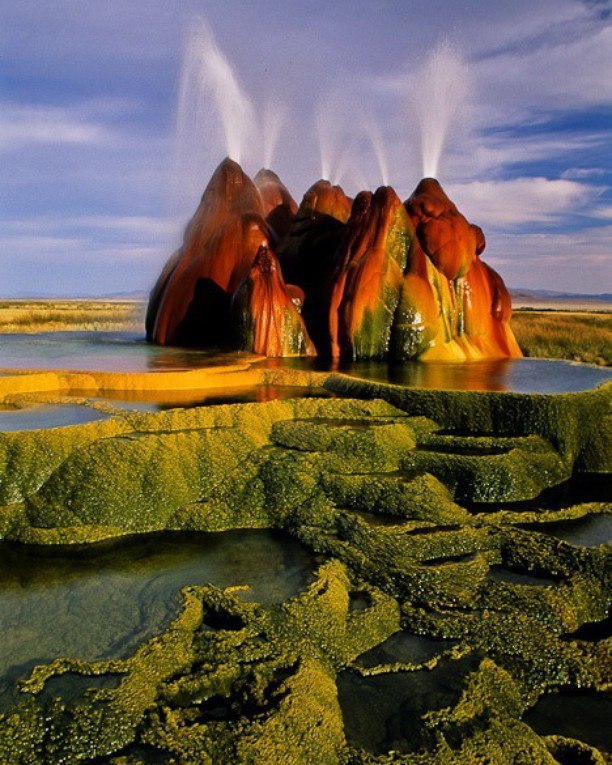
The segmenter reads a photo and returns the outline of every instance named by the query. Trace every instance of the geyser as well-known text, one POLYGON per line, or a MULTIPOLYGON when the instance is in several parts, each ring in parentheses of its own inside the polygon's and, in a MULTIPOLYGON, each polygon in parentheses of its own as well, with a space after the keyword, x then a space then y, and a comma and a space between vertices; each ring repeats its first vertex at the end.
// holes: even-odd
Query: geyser
POLYGON ((411 93, 411 106, 418 121, 420 130, 421 150, 424 176, 437 176, 443 151, 447 140, 453 129, 457 127, 461 117, 465 121, 469 118, 470 72, 461 54, 449 41, 442 41, 429 55, 418 72, 411 93))
POLYGON ((147 317, 147 338, 161 344, 229 347, 267 356, 312 356, 358 359, 423 360, 464 360, 515 357, 522 355, 509 325, 512 304, 502 279, 480 259, 486 241, 480 228, 467 221, 434 178, 424 178, 404 203, 390 186, 381 186, 376 192, 362 191, 351 201, 340 187, 321 179, 306 192, 299 208, 276 174, 263 168, 253 182, 237 163, 228 158, 217 167, 186 230, 182 246, 168 261, 151 294, 147 317))

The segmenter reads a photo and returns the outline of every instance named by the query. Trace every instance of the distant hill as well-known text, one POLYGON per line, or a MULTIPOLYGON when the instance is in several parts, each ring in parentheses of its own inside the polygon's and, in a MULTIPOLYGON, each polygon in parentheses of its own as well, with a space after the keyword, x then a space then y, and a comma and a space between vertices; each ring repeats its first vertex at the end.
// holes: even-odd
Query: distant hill
POLYGON ((554 310, 599 312, 612 312, 612 294, 608 293, 594 294, 572 293, 549 290, 535 290, 524 288, 511 288, 510 292, 514 309, 531 309, 554 310))
POLYGON ((5 300, 101 300, 120 301, 124 300, 137 301, 143 301, 148 300, 148 292, 140 290, 133 290, 135 291, 98 294, 68 293, 59 294, 45 293, 30 293, 22 292, 13 294, 0 299, 5 300))
POLYGON ((537 290, 522 288, 510 288, 510 293, 513 298, 530 297, 537 297, 549 299, 563 299, 580 300, 597 301, 612 302, 612 293, 591 294, 585 293, 575 293, 561 292, 543 289, 537 290))

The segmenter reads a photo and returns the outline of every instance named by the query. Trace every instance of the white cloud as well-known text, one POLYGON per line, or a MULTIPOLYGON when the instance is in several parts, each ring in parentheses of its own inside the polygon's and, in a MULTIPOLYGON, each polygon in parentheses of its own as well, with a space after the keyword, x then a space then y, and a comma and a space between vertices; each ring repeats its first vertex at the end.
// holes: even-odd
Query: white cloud
POLYGON ((511 234, 498 232, 489 237, 484 257, 488 263, 500 272, 508 285, 517 287, 561 289, 574 292, 596 293, 611 292, 610 267, 610 253, 612 249, 612 225, 577 231, 541 233, 517 233, 511 234))
POLYGON ((594 187, 574 181, 563 179, 550 180, 542 177, 502 180, 475 181, 463 184, 449 184, 448 189, 449 194, 469 220, 484 226, 507 228, 524 227, 529 224, 539 223, 550 224, 569 212, 573 215, 580 214, 599 192, 594 187))
POLYGON ((120 140, 118 134, 100 121, 94 119, 88 109, 84 111, 78 107, 57 107, 41 105, 5 104, 0 107, 0 150, 9 150, 31 144, 77 144, 86 145, 99 144, 108 145, 115 144, 120 140))
POLYGON ((41 255, 48 251, 66 248, 80 248, 84 257, 95 246, 97 241, 119 247, 139 248, 143 246, 162 248, 172 241, 177 241, 181 225, 179 221, 167 217, 95 215, 93 216, 67 216, 63 217, 41 216, 4 221, 0 221, 0 251, 9 252, 15 248, 29 252, 39 251, 41 255))
POLYGON ((604 169, 599 167, 590 167, 586 168, 576 167, 572 167, 561 173, 561 178, 573 180, 578 180, 588 178, 599 177, 605 174, 604 169))

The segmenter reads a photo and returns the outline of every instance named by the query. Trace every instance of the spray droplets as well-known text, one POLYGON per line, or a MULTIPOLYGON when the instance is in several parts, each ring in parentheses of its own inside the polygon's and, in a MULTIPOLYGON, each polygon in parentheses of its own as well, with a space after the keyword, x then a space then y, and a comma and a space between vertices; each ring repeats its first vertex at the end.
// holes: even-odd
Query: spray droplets
POLYGON ((423 177, 438 177, 441 156, 450 133, 464 117, 470 93, 470 77, 467 65, 458 50, 448 41, 443 41, 426 59, 419 73, 411 98, 413 109, 420 127, 423 177))

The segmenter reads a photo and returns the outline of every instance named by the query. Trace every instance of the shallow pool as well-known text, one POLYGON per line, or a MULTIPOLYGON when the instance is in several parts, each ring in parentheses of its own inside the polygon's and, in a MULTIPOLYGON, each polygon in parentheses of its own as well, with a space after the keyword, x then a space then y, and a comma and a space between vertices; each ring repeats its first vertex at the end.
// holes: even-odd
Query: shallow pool
MULTIPOLYGON (((363 361, 339 364, 334 371, 369 380, 401 385, 412 388, 462 390, 505 391, 524 393, 560 393, 590 389, 612 379, 612 370, 602 367, 560 360, 525 358, 521 359, 456 363, 450 362, 426 362, 414 361, 395 364, 379 361, 363 361)), ((289 366, 293 368, 309 368, 323 370, 330 368, 319 360, 301 360, 287 359, 262 362, 265 366, 289 366)))
POLYGON ((540 532, 575 545, 580 545, 590 547, 612 543, 612 515, 606 514, 594 514, 571 520, 536 524, 525 524, 524 528, 540 532))
POLYGON ((23 369, 56 369, 131 372, 176 371, 228 364, 249 358, 249 354, 227 353, 158 346, 147 343, 141 334, 126 332, 82 332, 68 331, 60 332, 3 334, 0 344, 0 368, 23 369))
MULTIPOLYGON (((176 408, 188 408, 226 404, 262 402, 295 398, 327 398, 335 395, 322 388, 314 388, 302 386, 284 386, 268 384, 260 384, 249 387, 235 388, 229 387, 198 390, 156 391, 106 391, 102 395, 91 400, 104 402, 123 409, 139 411, 161 411, 176 408)), ((91 396, 86 392, 82 392, 81 397, 91 396)), ((79 395, 77 391, 71 395, 79 395)))
MULTIPOLYGON (((414 752, 433 745, 433 739, 423 725, 422 716, 427 712, 457 703, 465 685, 467 677, 479 665, 479 657, 475 654, 457 660, 444 660, 432 670, 420 670, 412 672, 397 672, 363 677, 351 670, 340 672, 337 682, 339 702, 341 706, 347 740, 350 745, 362 748, 374 754, 384 754, 389 751, 414 752)), ((415 663, 425 662, 452 645, 447 641, 435 641, 401 632, 395 634, 378 647, 362 655, 356 663, 364 667, 373 667, 380 663, 408 662, 415 663)))
POLYGON ((573 692, 563 690, 544 695, 525 716, 523 720, 541 736, 556 735, 581 740, 606 752, 612 753, 612 698, 609 694, 589 692, 573 692))
MULTIPOLYGON (((612 378, 612 369, 558 360, 526 359, 459 363, 427 362, 408 362, 397 364, 375 361, 364 361, 331 366, 323 360, 285 359, 269 359, 257 365, 262 368, 273 369, 283 368, 326 371, 332 369, 369 380, 386 382, 419 388, 503 391, 540 393, 556 393, 590 389, 612 378)), ((140 334, 125 332, 52 332, 33 334, 19 333, 3 335, 0 345, 0 369, 62 369, 104 371, 141 372, 186 370, 247 361, 250 357, 247 353, 207 351, 150 345, 140 334)))
POLYGON ((87 406, 68 405, 38 405, 21 409, 0 409, 0 431, 18 431, 40 429, 47 429, 85 423, 107 418, 109 415, 87 406))
POLYGON ((118 542, 79 548, 51 548, 0 543, 0 624, 4 625, 0 655, 0 707, 14 703, 18 695, 15 689, 16 680, 27 676, 34 665, 60 657, 80 658, 89 660, 128 656, 144 641, 160 631, 178 613, 180 606, 179 590, 185 586, 212 583, 218 586, 244 585, 248 588, 239 592, 239 597, 268 604, 283 601, 296 594, 304 587, 315 567, 314 557, 299 542, 278 533, 260 530, 241 530, 215 534, 200 533, 151 535, 118 542))

